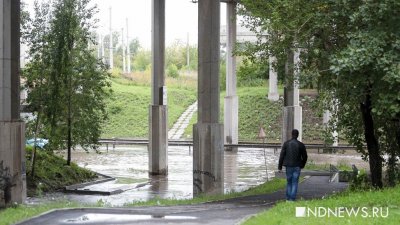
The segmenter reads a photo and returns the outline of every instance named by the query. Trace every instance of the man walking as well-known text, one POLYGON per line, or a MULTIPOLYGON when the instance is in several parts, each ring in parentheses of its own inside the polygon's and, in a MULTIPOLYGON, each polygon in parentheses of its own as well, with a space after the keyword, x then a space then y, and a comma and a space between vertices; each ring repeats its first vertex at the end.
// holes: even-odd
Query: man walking
POLYGON ((278 169, 281 173, 282 167, 283 166, 287 167, 286 168, 287 185, 286 192, 286 199, 289 201, 295 201, 298 187, 298 183, 301 169, 304 168, 307 161, 307 154, 305 146, 302 142, 298 141, 297 139, 299 135, 299 131, 295 128, 292 132, 292 139, 285 142, 282 148, 280 155, 278 169))

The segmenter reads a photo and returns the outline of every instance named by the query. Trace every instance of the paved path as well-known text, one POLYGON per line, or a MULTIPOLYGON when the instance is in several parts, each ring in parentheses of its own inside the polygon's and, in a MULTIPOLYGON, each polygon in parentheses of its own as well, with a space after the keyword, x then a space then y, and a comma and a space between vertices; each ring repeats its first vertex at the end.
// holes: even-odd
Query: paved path
MULTIPOLYGON (((117 208, 96 208, 55 210, 43 215, 18 224, 21 225, 52 225, 85 224, 107 225, 111 224, 115 225, 138 224, 206 224, 221 225, 238 224, 249 216, 270 208, 277 202, 285 198, 284 189, 270 194, 244 197, 215 202, 192 205, 172 206, 117 208)), ((329 176, 312 176, 300 184, 298 197, 306 199, 319 198, 343 190, 347 187, 347 183, 329 183, 329 176)), ((287 215, 291 217, 296 215, 287 215)))
POLYGON ((189 124, 190 120, 195 112, 197 111, 197 101, 195 102, 187 108, 187 110, 181 115, 177 121, 169 131, 168 134, 168 139, 180 139, 182 136, 186 128, 189 124))

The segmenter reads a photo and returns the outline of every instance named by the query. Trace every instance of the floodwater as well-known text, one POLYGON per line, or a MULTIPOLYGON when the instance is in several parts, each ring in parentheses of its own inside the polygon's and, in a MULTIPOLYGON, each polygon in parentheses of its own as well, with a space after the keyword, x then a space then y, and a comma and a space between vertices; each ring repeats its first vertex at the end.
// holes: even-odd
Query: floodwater
MULTIPOLYGON (((170 146, 168 150, 168 176, 148 176, 148 157, 147 146, 118 146, 114 149, 107 152, 105 148, 101 148, 101 154, 97 154, 93 152, 87 153, 81 150, 74 151, 72 155, 72 160, 81 166, 102 174, 108 175, 116 178, 117 180, 94 185, 84 188, 94 190, 106 190, 121 189, 125 191, 121 193, 109 196, 93 195, 62 194, 62 198, 83 203, 95 203, 100 201, 111 206, 121 206, 127 203, 139 201, 145 201, 154 198, 162 198, 187 199, 193 197, 192 173, 193 169, 191 148, 187 147, 178 147, 170 146)), ((224 151, 224 182, 225 192, 237 191, 241 191, 265 182, 267 179, 266 169, 268 172, 268 179, 272 178, 277 167, 279 155, 274 153, 274 149, 269 149, 239 148, 237 153, 224 151)), ((361 157, 353 155, 349 156, 321 154, 309 154, 309 158, 315 162, 321 163, 331 163, 332 159, 341 162, 345 159, 352 163, 357 162, 362 162, 361 157)))

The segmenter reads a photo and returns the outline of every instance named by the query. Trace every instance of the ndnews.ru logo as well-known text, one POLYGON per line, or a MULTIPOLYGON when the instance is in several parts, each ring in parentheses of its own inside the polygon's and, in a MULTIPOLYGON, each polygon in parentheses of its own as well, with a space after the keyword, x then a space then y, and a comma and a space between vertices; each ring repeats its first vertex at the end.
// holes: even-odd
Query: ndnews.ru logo
POLYGON ((315 207, 311 208, 307 207, 296 207, 296 217, 337 217, 341 218, 348 217, 352 217, 375 218, 387 218, 389 215, 389 211, 388 207, 336 207, 332 208, 326 207, 315 207))

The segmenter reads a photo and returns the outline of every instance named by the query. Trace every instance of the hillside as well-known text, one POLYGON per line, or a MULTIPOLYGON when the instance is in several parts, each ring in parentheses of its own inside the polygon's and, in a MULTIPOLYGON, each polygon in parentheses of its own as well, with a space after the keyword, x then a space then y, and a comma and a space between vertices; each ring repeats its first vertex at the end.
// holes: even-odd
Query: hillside
MULTIPOLYGON (((114 80, 112 84, 113 92, 113 96, 108 100, 109 122, 105 125, 103 136, 105 138, 117 137, 144 138, 148 137, 148 113, 150 101, 151 88, 145 85, 141 85, 119 82, 114 80)), ((282 99, 277 102, 270 102, 265 95, 269 91, 264 87, 238 87, 239 105, 239 132, 240 140, 257 141, 257 135, 261 124, 264 129, 267 136, 266 142, 280 142, 282 118, 282 109, 283 103, 282 99)), ((312 107, 312 103, 315 95, 311 92, 307 93, 303 92, 301 98, 301 103, 303 107, 303 140, 308 143, 313 142, 322 142, 322 116, 317 113, 312 107)), ((171 128, 174 123, 190 104, 196 101, 196 91, 192 88, 168 87, 168 123, 171 128)), ((182 138, 192 138, 192 124, 197 122, 196 113, 182 138)), ((225 92, 221 92, 221 107, 220 120, 223 121, 223 105, 225 92)))
MULTIPOLYGON (((109 114, 109 121, 104 126, 102 138, 107 138, 116 137, 123 138, 144 137, 148 137, 148 116, 151 94, 151 87, 149 86, 135 85, 129 82, 118 82, 118 80, 113 80, 112 85, 113 92, 111 98, 107 100, 107 110, 109 114)), ((170 87, 168 87, 168 124, 170 128, 174 123, 190 104, 196 101, 196 94, 195 90, 170 87)))

